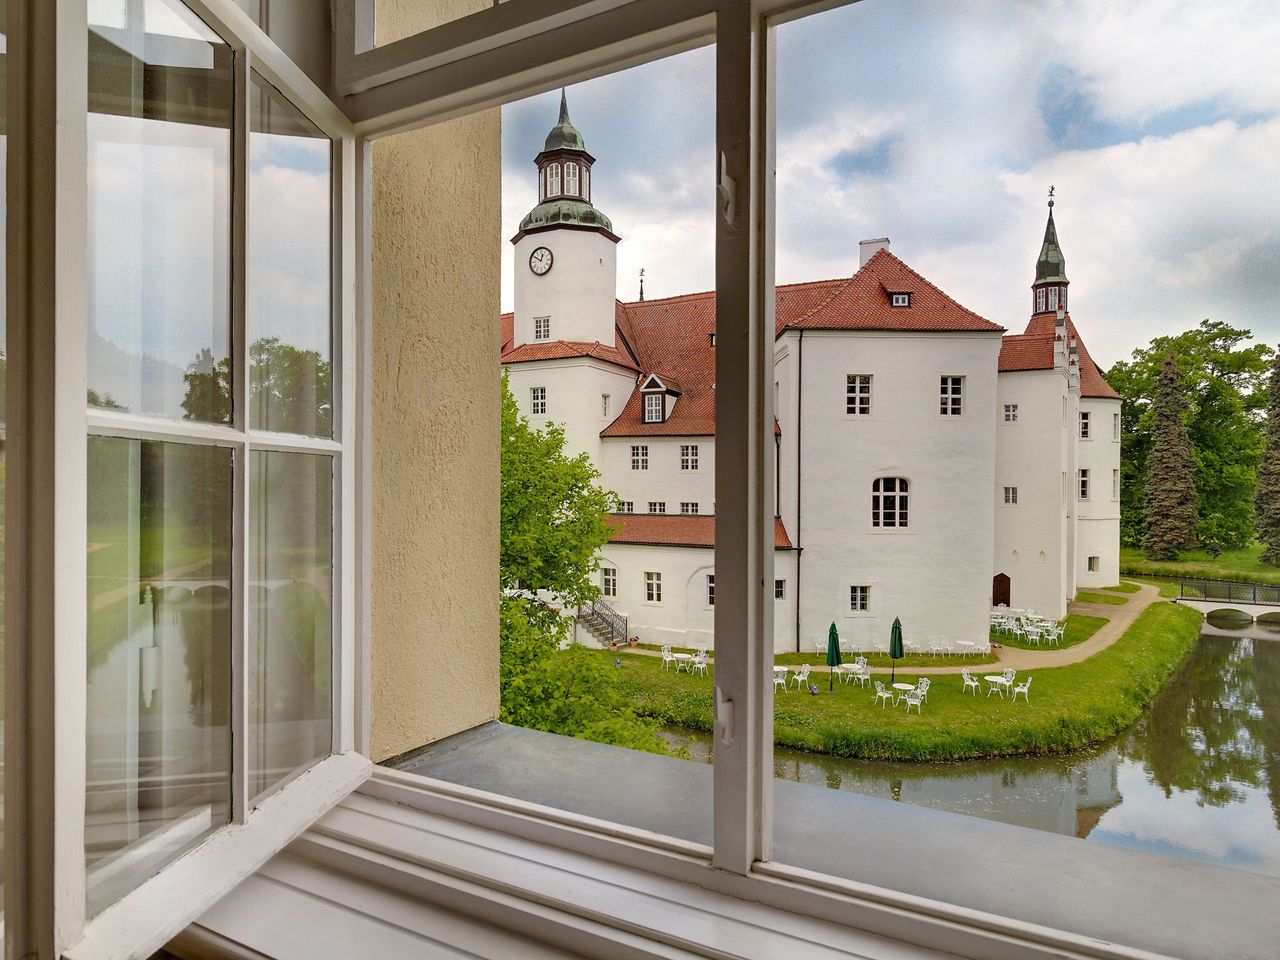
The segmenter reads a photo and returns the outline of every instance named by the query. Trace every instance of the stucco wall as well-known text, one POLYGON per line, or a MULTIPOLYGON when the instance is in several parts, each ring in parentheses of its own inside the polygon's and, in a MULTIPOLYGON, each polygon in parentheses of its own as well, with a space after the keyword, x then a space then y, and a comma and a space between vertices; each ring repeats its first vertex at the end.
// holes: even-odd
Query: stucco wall
MULTIPOLYGON (((499 380, 497 370, 500 255, 500 113, 495 110, 376 142, 373 153, 373 408, 371 712, 373 758, 382 760, 496 717, 498 709, 498 575, 499 380)), ((489 5, 483 0, 425 3, 420 0, 379 0, 376 39, 382 44, 489 5)))

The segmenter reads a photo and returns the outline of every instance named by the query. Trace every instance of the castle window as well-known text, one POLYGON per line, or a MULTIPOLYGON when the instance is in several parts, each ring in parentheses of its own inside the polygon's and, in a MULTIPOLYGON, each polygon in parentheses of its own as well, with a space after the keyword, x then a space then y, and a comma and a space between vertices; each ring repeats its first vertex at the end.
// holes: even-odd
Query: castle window
POLYGON ((680 449, 681 462, 680 467, 682 471, 697 471, 699 459, 699 446, 696 444, 683 444, 680 449))
POLYGON ((608 418, 610 409, 610 394, 602 394, 601 398, 602 418, 608 418))
POLYGON ((775 600, 785 600, 786 596, 786 579, 775 579, 774 584, 774 590, 775 600))
POLYGON ((579 166, 575 163, 569 162, 564 165, 564 193, 575 196, 579 195, 578 176, 579 166))
POLYGON ((908 527, 909 484, 906 478, 894 477, 876 478, 873 482, 872 511, 872 527, 903 528, 908 527))
POLYGON ((1089 556, 1087 560, 1087 566, 1088 572, 1092 572, 1097 573, 1100 569, 1100 556, 1089 556))
POLYGON ((560 194, 561 188, 560 164, 557 162, 549 163, 546 169, 546 197, 550 198, 560 194))
POLYGON ((650 501, 648 504, 648 512, 651 514, 666 514, 666 505, 664 501, 650 501))
POLYGON ((644 423, 659 423, 663 421, 664 417, 664 396, 659 393, 645 394, 644 401, 644 423))
POLYGON ((1089 412, 1083 411, 1079 413, 1079 435, 1081 439, 1091 439, 1091 416, 1089 412))
POLYGON ((1060 287, 1059 304, 1064 311, 1067 309, 1067 286, 1060 287))
POLYGON ((546 387, 531 387, 531 415, 546 415, 546 387))
POLYGON ((631 445, 631 470, 647 470, 648 466, 648 445, 631 445))
POLYGON ((852 415, 869 415, 871 411, 871 375, 861 374, 848 374, 846 388, 846 413, 852 415))
POLYGON ((1085 501, 1089 499, 1089 470, 1083 468, 1078 470, 1078 500, 1085 501))
POLYGON ((1118 413, 1113 413, 1113 440, 1118 442, 1121 438, 1121 415, 1118 413))
POLYGON ((1045 293, 1044 288, 1037 288, 1035 294, 1036 312, 1043 312, 1045 309, 1045 293))
POLYGON ((1018 418, 1018 404, 1004 404, 1004 422, 1017 422, 1018 418))
POLYGON ((601 566, 601 588, 603 596, 613 598, 617 596, 617 571, 615 567, 601 566))
POLYGON ((646 602, 653 603, 661 603, 662 599, 662 576, 660 572, 645 571, 644 575, 645 583, 645 596, 646 602))
POLYGON ((620 501, 619 506, 619 512, 625 514, 630 514, 634 513, 634 501, 620 501))
POLYGON ((963 411, 963 386, 964 378, 960 376, 944 376, 940 377, 940 415, 959 416, 963 411))
POLYGON ((1007 505, 1016 505, 1018 502, 1018 488, 1015 486, 1005 486, 1003 489, 1003 502, 1007 505))
POLYGON ((550 316, 534 317, 534 341, 545 341, 550 339, 550 316))
POLYGON ((870 599, 870 586, 866 585, 850 585, 850 610, 853 612, 868 612, 870 608, 869 597, 870 599))
POLYGON ((706 577, 706 584, 707 606, 715 606, 715 574, 708 574, 706 577))
POLYGON ((1051 311, 1058 309, 1058 303, 1059 287, 1049 287, 1047 293, 1047 309, 1051 311))
POLYGON ((699 502, 681 502, 681 509, 680 511, 682 515, 699 515, 699 502))
POLYGON ((905 308, 910 306, 910 293, 901 292, 890 294, 891 306, 895 308, 905 308))
POLYGON ((585 201, 590 202, 589 175, 589 168, 584 165, 581 171, 582 191, 581 196, 585 201))

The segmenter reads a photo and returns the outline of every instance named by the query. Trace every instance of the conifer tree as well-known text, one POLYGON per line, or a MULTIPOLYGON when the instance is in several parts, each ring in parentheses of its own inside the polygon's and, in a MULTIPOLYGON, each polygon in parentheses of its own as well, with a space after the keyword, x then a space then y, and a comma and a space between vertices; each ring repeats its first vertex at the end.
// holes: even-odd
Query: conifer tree
POLYGON ((1255 494, 1256 536, 1263 546, 1261 561, 1273 565, 1280 565, 1280 348, 1271 359, 1268 389, 1268 401, 1265 425, 1265 445, 1259 469, 1255 494))
POLYGON ((1177 368, 1175 355, 1170 353, 1156 382, 1152 407, 1153 418, 1152 445, 1147 461, 1144 510, 1145 530, 1142 546, 1145 557, 1151 560, 1173 560, 1189 542, 1198 519, 1198 505, 1195 484, 1196 460, 1185 422, 1187 401, 1177 368))

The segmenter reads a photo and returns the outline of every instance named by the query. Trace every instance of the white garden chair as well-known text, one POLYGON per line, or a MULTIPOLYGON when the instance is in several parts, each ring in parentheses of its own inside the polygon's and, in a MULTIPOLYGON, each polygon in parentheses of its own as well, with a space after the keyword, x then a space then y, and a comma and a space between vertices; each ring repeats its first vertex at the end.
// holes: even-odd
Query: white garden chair
POLYGON ((695 654, 690 666, 690 671, 699 673, 705 677, 707 674, 707 654, 705 650, 698 650, 695 654))
POLYGON ((674 656, 670 645, 663 645, 661 649, 662 663, 662 668, 666 669, 669 663, 677 663, 678 668, 678 662, 674 656))
POLYGON ((971 687, 976 697, 980 686, 979 681, 972 677, 968 668, 963 668, 962 671, 963 684, 962 693, 967 692, 971 687))
POLYGON ((875 692, 875 696, 872 703, 880 702, 882 707, 889 703, 893 698, 893 692, 886 689, 882 681, 874 680, 875 692))
POLYGON ((920 679, 916 687, 919 692, 922 699, 927 702, 928 691, 931 685, 931 678, 925 677, 920 679))
POLYGON ((827 650, 827 639, 819 637, 815 639, 815 652, 819 659, 821 659, 825 657, 827 650))
POLYGON ((1029 688, 1033 678, 1029 675, 1023 682, 1013 687, 1012 692, 1012 699, 1016 701, 1016 698, 1019 693, 1023 694, 1025 700, 1029 703, 1029 688))
POLYGON ((798 671, 791 676, 791 680, 797 683, 799 689, 803 690, 808 681, 810 673, 810 664, 803 664, 798 671))
POLYGON ((922 709, 921 705, 925 697, 925 693, 918 685, 915 689, 909 690, 903 694, 903 698, 906 702, 906 712, 909 712, 912 705, 916 706, 918 713, 922 713, 922 709))
POLYGON ((787 674, 780 671, 775 671, 773 677, 773 683, 775 688, 780 687, 785 692, 787 688, 787 674))

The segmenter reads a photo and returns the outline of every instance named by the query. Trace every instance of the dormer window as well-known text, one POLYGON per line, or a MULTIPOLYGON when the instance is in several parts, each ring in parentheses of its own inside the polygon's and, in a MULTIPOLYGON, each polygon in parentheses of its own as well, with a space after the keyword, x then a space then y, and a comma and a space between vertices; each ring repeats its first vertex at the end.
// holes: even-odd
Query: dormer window
POLYGON ((546 178, 546 197, 551 198, 561 193, 561 165, 557 162, 553 162, 547 165, 545 174, 546 178))
POLYGON ((906 308, 910 306, 910 293, 906 292, 895 292, 890 294, 891 306, 895 308, 906 308))
POLYGON ((564 192, 568 195, 578 195, 579 188, 578 183, 579 167, 577 163, 571 162, 566 162, 564 166, 564 192))
POLYGON ((644 423, 660 423, 664 421, 665 410, 664 395, 660 393, 652 393, 644 395, 644 423))

